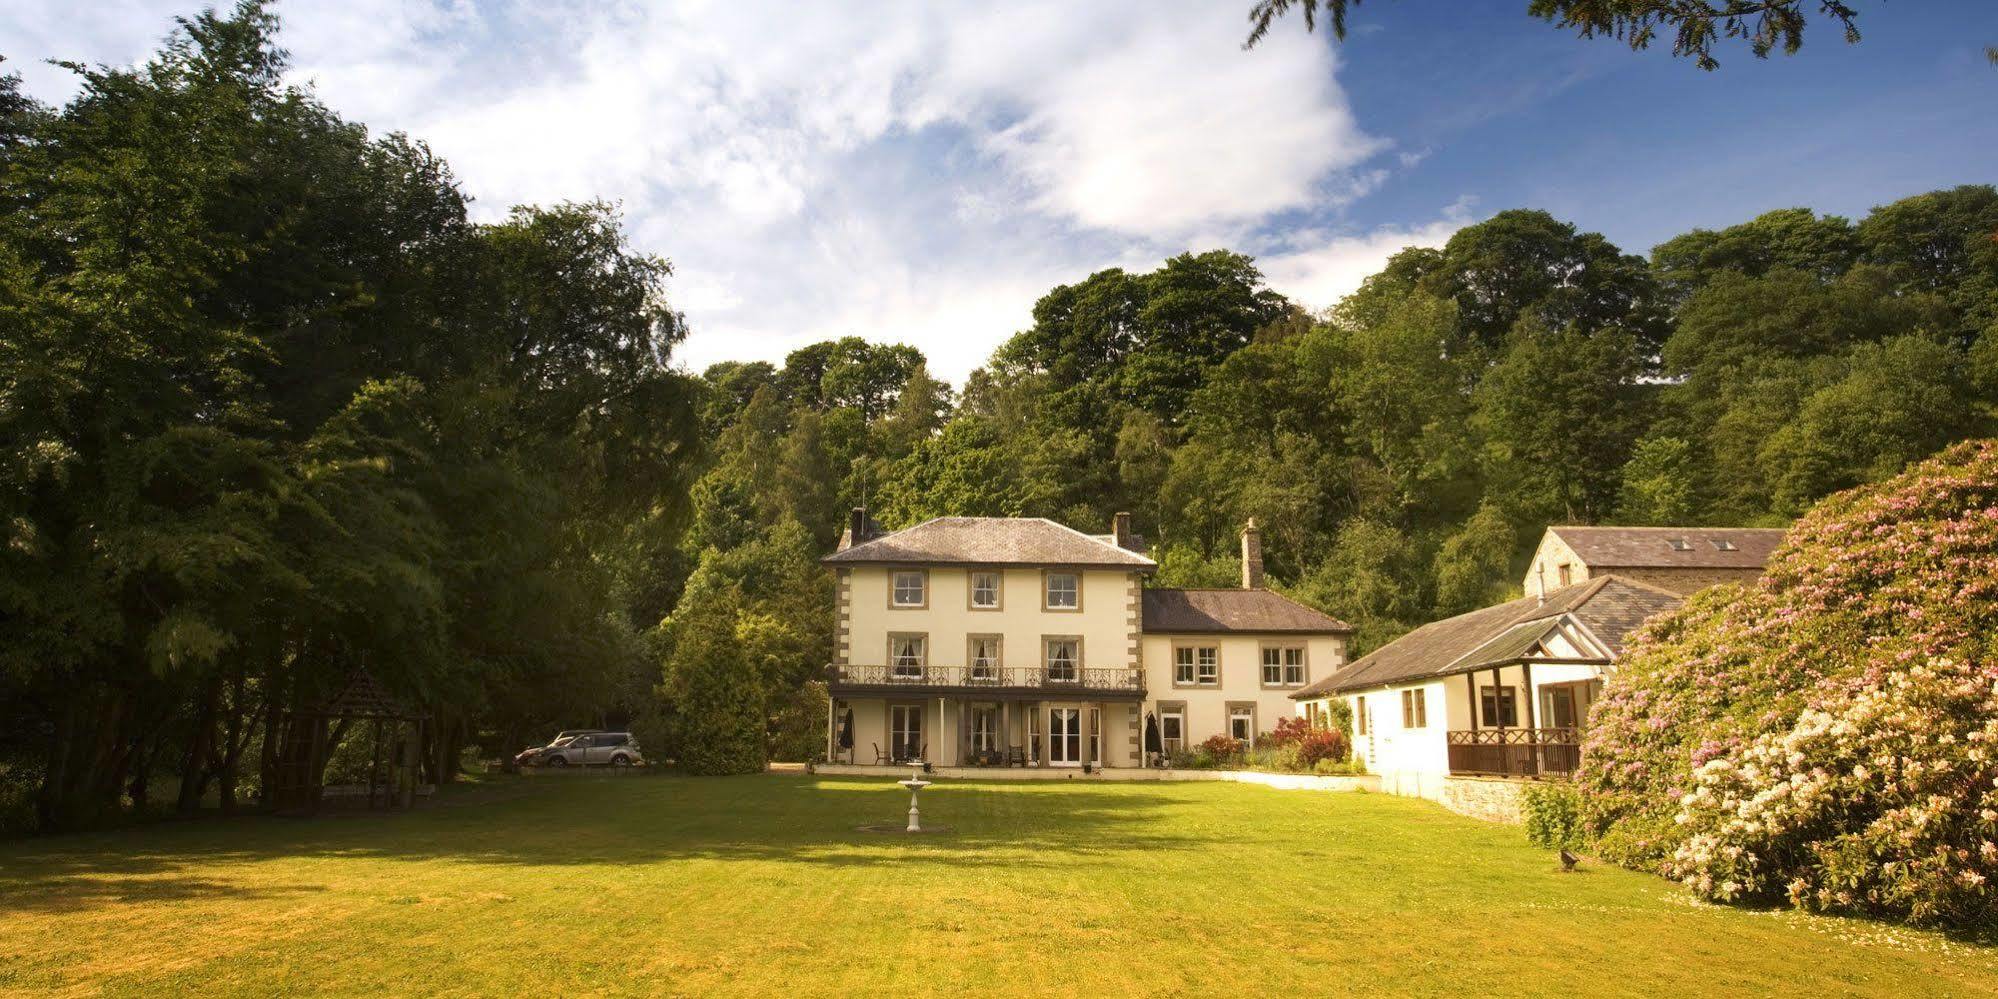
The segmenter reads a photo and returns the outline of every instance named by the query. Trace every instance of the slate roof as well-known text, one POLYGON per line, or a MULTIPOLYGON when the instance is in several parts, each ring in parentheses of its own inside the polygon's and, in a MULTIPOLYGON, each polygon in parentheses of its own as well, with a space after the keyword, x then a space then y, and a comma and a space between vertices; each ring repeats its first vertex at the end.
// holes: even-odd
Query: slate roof
POLYGON ((1352 632, 1351 625, 1267 589, 1147 589, 1142 592, 1142 627, 1145 632, 1168 633, 1242 633, 1343 634, 1352 632))
POLYGON ((1613 655, 1620 655, 1627 635, 1649 617, 1677 606, 1683 598, 1664 590, 1610 574, 1547 593, 1544 602, 1533 595, 1424 625, 1291 695, 1295 700, 1316 697, 1329 692, 1371 688, 1404 681, 1457 674, 1493 664, 1513 661, 1531 650, 1560 624, 1564 616, 1588 629, 1613 655))
POLYGON ((906 529, 879 536, 825 556, 821 562, 831 565, 1019 565, 1121 568, 1146 572, 1157 567, 1153 560, 1044 518, 938 517, 906 529))
POLYGON ((1783 529, 1741 528, 1551 526, 1547 531, 1560 537, 1586 565, 1612 571, 1617 568, 1763 568, 1786 533, 1783 529), (1684 550, 1674 547, 1674 541, 1684 542, 1684 550))

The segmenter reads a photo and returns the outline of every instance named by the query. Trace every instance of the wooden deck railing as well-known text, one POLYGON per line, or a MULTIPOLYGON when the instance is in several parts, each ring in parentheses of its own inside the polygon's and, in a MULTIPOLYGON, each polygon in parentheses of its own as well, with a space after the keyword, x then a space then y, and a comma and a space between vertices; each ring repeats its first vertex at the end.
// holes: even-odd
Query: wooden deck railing
POLYGON ((1503 729, 1455 730, 1447 732, 1449 770, 1453 773, 1502 776, 1572 775, 1579 766, 1580 752, 1579 731, 1574 728, 1507 728, 1503 729))
POLYGON ((907 665, 835 665, 829 668, 834 685, 877 687, 1072 690, 1142 693, 1144 689, 1142 670, 1136 668, 1072 667, 1030 667, 907 665))

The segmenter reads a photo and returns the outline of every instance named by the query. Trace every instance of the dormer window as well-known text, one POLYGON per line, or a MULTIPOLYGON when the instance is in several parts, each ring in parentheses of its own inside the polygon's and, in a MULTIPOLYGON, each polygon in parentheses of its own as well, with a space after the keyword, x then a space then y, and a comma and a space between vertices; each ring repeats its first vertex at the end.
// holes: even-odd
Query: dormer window
POLYGON ((897 570, 891 574, 891 584, 890 601, 892 607, 901 608, 921 608, 927 605, 926 573, 920 570, 897 570))

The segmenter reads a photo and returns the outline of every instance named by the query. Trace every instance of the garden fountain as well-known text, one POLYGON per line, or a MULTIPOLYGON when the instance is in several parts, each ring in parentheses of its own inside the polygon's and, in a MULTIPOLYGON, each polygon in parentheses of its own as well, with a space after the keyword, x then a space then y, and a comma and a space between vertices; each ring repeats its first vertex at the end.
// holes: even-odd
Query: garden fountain
POLYGON ((911 835, 945 834, 951 832, 950 826, 933 825, 926 827, 921 824, 920 809, 920 792, 934 783, 923 777, 925 766, 919 762, 910 778, 895 782, 910 791, 910 799, 906 825, 899 823, 883 823, 858 826, 860 832, 880 834, 911 835))
POLYGON ((911 796, 906 833, 921 833, 918 799, 921 790, 933 783, 923 779, 921 766, 919 766, 910 778, 897 783, 910 790, 911 796))

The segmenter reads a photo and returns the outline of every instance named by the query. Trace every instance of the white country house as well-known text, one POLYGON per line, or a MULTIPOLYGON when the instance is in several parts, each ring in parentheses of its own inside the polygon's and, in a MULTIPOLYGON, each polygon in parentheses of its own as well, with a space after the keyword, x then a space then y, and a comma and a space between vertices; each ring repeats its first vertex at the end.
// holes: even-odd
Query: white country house
POLYGON ((940 517, 894 532, 881 532, 856 508, 836 551, 822 561, 837 574, 836 660, 829 668, 828 761, 862 765, 923 761, 945 766, 1144 767, 1157 762, 1146 742, 1147 725, 1155 726, 1164 753, 1222 733, 1251 742, 1295 711, 1290 695, 1344 666, 1351 627, 1264 587, 1260 532, 1252 520, 1242 533, 1243 579, 1239 589, 1150 588, 1146 580, 1156 568, 1124 513, 1115 517, 1109 534, 1093 536, 1041 518, 940 517))

